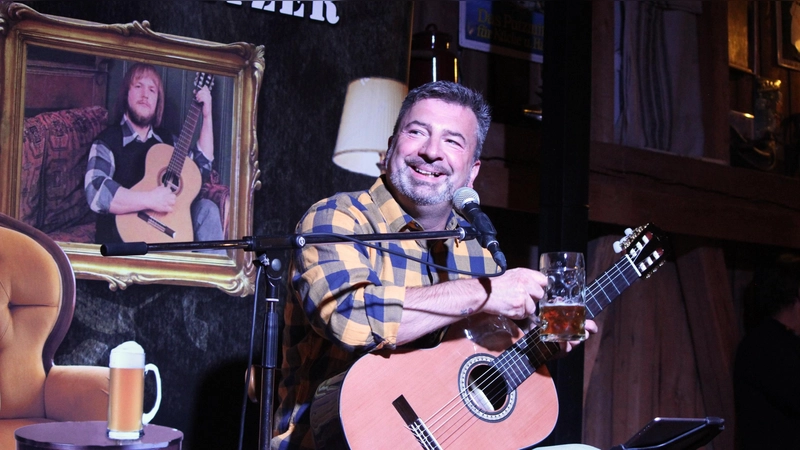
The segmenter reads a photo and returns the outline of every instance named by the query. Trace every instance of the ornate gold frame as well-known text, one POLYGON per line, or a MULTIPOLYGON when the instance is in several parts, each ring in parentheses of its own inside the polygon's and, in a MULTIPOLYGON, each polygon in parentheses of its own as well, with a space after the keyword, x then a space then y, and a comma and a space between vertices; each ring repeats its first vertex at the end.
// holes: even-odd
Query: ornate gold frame
MULTIPOLYGON (((233 79, 233 96, 229 236, 247 236, 251 234, 254 191, 260 188, 255 120, 257 97, 264 71, 264 47, 245 43, 221 44, 154 32, 147 21, 108 25, 42 14, 23 4, 0 1, 0 27, 2 116, 0 120, 0 194, 0 211, 19 218, 23 127, 27 45, 31 44, 104 57, 147 62, 158 65, 225 76, 233 79)), ((240 249, 229 250, 227 256, 185 252, 152 252, 142 256, 102 257, 99 245, 67 242, 59 242, 71 260, 77 278, 107 281, 111 290, 124 289, 134 283, 159 283, 209 287, 215 287, 231 295, 245 296, 254 292, 255 272, 251 253, 240 249)))

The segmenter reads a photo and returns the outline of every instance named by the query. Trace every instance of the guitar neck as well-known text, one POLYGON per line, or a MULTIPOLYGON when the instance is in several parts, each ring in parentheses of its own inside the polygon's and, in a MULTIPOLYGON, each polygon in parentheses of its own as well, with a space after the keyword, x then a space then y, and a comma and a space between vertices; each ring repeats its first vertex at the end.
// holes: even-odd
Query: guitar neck
POLYGON ((639 279, 641 275, 636 268, 634 263, 625 256, 602 274, 586 289, 586 314, 587 318, 592 319, 605 309, 617 297, 635 281, 639 279))
MULTIPOLYGON (((502 372, 504 377, 511 388, 515 389, 547 361, 551 359, 560 351, 559 343, 542 341, 538 326, 529 332, 495 359, 493 365, 502 372)), ((586 288, 586 314, 589 319, 596 317, 602 311, 641 275, 627 255, 598 277, 591 285, 586 288)))
POLYGON ((187 156, 202 110, 201 106, 197 101, 192 101, 178 139, 174 146, 174 151, 167 168, 168 172, 175 174, 180 174, 187 156))

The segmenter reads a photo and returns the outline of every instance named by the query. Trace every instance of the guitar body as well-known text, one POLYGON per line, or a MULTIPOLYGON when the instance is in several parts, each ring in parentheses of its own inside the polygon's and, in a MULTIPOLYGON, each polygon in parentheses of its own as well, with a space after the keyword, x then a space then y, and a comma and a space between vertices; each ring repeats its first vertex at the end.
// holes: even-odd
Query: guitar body
POLYGON ((326 381, 318 390, 312 408, 311 417, 317 447, 321 449, 341 448, 362 449, 408 449, 423 448, 393 403, 398 397, 403 396, 415 413, 423 421, 441 448, 453 449, 499 448, 514 449, 533 445, 547 437, 555 425, 558 414, 558 401, 554 384, 544 364, 509 396, 492 408, 476 409, 477 404, 460 394, 464 389, 462 381, 481 372, 491 360, 524 335, 512 321, 494 316, 478 315, 451 325, 442 343, 433 348, 370 354, 361 358, 345 373, 326 381))
MULTIPOLYGON (((191 205, 198 194, 202 185, 202 179, 198 166, 192 161, 187 161, 183 164, 180 174, 175 207, 171 213, 160 213, 152 211, 135 212, 116 216, 116 223, 120 236, 124 242, 131 242, 142 241, 150 243, 179 242, 193 241, 194 237, 191 213, 191 205), (151 226, 146 217, 151 218, 175 233, 166 232, 159 226, 151 226)), ((151 190, 163 184, 162 179, 173 156, 174 148, 166 144, 157 144, 150 148, 147 154, 145 164, 145 176, 130 190, 142 192, 151 190)))

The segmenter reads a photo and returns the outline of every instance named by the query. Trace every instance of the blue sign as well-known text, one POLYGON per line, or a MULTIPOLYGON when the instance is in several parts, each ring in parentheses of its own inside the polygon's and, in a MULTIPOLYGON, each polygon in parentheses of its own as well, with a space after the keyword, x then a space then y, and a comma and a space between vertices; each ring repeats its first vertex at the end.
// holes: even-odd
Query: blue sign
POLYGON ((520 3, 480 0, 482 1, 460 1, 459 43, 461 47, 526 59, 536 62, 543 62, 544 14, 541 8, 536 6, 545 2, 528 2, 520 3), (522 6, 528 4, 533 6, 522 6))

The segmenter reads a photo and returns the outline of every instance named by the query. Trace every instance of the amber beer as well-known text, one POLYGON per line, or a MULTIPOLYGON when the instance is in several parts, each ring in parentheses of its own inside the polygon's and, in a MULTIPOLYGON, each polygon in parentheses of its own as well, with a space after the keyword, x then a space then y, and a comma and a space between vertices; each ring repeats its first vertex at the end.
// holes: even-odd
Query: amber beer
POLYGON ((145 364, 145 354, 141 346, 132 340, 112 349, 110 356, 110 378, 108 419, 107 434, 110 439, 121 440, 131 440, 138 439, 143 435, 144 425, 150 422, 159 409, 161 398, 161 383, 159 371, 154 364, 145 364), (151 411, 143 414, 144 379, 147 372, 153 372, 156 380, 156 398, 155 403, 151 411))
POLYGON ((142 420, 143 411, 144 379, 143 368, 117 368, 111 367, 110 375, 108 429, 123 433, 134 433, 138 436, 143 427, 142 420))
POLYGON ((577 252, 551 252, 540 255, 540 271, 547 276, 547 284, 544 297, 539 301, 539 314, 541 338, 544 341, 576 341, 585 339, 585 269, 583 255, 577 252))
POLYGON ((541 306, 540 316, 543 340, 548 341, 579 341, 585 339, 585 317, 586 309, 584 304, 547 303, 541 306))

